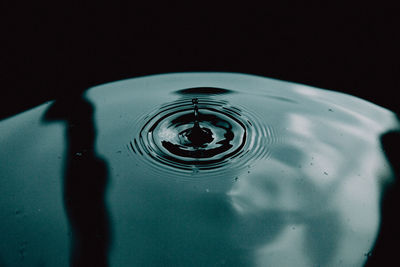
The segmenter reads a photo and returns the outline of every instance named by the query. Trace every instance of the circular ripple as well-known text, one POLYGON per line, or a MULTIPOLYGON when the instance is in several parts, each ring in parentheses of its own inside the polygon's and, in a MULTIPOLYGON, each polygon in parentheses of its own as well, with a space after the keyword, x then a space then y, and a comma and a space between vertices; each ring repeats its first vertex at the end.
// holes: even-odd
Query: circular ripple
POLYGON ((198 102, 198 116, 195 116, 193 103, 191 97, 165 104, 144 117, 139 119, 136 125, 142 125, 129 145, 129 149, 145 161, 163 172, 167 170, 189 172, 215 172, 222 173, 228 169, 239 168, 250 165, 252 160, 270 155, 267 144, 274 143, 271 128, 263 126, 255 115, 241 107, 230 106, 229 102, 199 97, 198 102), (197 130, 204 137, 199 142, 192 141, 195 121, 199 122, 197 130))

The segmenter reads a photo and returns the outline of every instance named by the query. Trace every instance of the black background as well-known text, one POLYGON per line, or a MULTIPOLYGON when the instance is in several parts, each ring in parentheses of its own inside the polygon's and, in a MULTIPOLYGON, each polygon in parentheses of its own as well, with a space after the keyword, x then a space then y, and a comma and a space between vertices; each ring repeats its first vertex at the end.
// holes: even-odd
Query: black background
POLYGON ((126 5, 108 4, 92 1, 78 3, 63 1, 45 2, 29 1, 23 2, 16 1, 1 4, 1 80, 0 118, 5 118, 49 100, 69 95, 94 85, 116 80, 158 73, 192 71, 222 71, 250 73, 344 92, 364 98, 377 104, 398 112, 396 92, 399 87, 398 70, 398 25, 397 12, 394 7, 386 4, 358 4, 334 5, 282 4, 266 2, 261 6, 232 2, 228 5, 202 2, 194 2, 185 6, 168 3, 160 4, 156 2, 140 5, 133 1, 126 5))

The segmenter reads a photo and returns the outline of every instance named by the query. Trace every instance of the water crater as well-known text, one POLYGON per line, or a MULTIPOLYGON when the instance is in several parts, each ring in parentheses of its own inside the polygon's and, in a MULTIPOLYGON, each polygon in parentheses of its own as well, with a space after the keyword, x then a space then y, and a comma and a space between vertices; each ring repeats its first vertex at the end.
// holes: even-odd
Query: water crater
POLYGON ((201 96, 197 97, 180 99, 171 103, 167 103, 157 109, 145 118, 139 120, 143 125, 135 138, 131 141, 129 146, 131 150, 152 164, 164 170, 166 166, 184 171, 201 170, 212 170, 230 167, 241 164, 237 159, 245 156, 250 157, 245 162, 252 158, 263 157, 267 152, 267 148, 263 143, 269 138, 262 138, 262 134, 266 132, 260 121, 242 108, 231 106, 229 102, 201 96))

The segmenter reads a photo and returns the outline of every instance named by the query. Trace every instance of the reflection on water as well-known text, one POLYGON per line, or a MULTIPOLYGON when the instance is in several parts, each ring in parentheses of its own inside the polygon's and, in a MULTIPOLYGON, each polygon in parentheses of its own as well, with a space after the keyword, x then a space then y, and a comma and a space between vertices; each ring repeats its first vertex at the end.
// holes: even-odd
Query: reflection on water
POLYGON ((132 131, 133 139, 127 146, 131 152, 142 155, 135 160, 145 160, 153 168, 157 168, 163 173, 170 169, 174 176, 178 168, 180 172, 192 173, 194 167, 204 173, 223 175, 225 170, 235 167, 248 165, 252 161, 268 156, 267 144, 273 141, 274 136, 267 126, 263 127, 259 118, 235 106, 231 106, 225 101, 218 101, 206 96, 200 98, 190 98, 184 97, 172 102, 165 103, 144 117, 140 117, 133 122, 138 127, 132 131), (197 111, 193 110, 193 99, 197 101, 196 107, 197 111), (196 130, 204 135, 196 133, 196 130), (202 142, 196 142, 197 138, 202 142))
POLYGON ((175 93, 182 95, 193 95, 197 96, 201 95, 205 95, 209 96, 212 95, 227 94, 234 93, 234 91, 228 90, 229 89, 210 87, 195 87, 193 88, 187 88, 175 91, 175 93))
POLYGON ((71 229, 72 234, 71 238, 70 263, 71 266, 108 266, 108 253, 110 237, 109 222, 105 201, 105 192, 108 176, 107 166, 104 160, 97 155, 95 147, 96 137, 96 132, 93 119, 93 108, 90 102, 80 96, 66 100, 57 101, 46 111, 45 118, 48 122, 62 120, 66 122, 66 162, 64 174, 63 191, 64 204, 71 229))
POLYGON ((399 155, 400 147, 400 131, 390 131, 383 134, 381 138, 382 147, 391 166, 395 174, 395 179, 394 183, 385 189, 385 193, 381 200, 381 222, 379 235, 372 252, 369 256, 369 259, 366 266, 381 266, 385 264, 389 266, 398 261, 397 251, 398 241, 400 238, 400 228, 399 230, 400 220, 398 214, 398 206, 400 202, 400 188, 399 184, 400 174, 399 155))
MULTIPOLYGON (((88 90, 84 98, 77 98, 65 104, 55 103, 47 113, 47 119, 64 120, 68 124, 66 140, 62 139, 62 129, 55 128, 56 123, 39 124, 48 105, 0 123, 1 137, 10 141, 0 154, 2 161, 10 152, 15 160, 12 166, 0 171, 7 179, 0 191, 6 198, 0 200, 0 207, 12 206, 19 211, 18 218, 8 219, 9 214, 0 208, 1 215, 6 218, 2 224, 13 233, 23 233, 27 238, 18 238, 14 245, 10 234, 0 232, 12 244, 5 251, 18 250, 24 243, 24 261, 0 252, 0 258, 7 263, 18 260, 21 266, 30 266, 27 262, 55 262, 53 258, 33 256, 31 244, 45 248, 52 240, 40 243, 30 233, 34 228, 20 232, 20 226, 42 218, 42 233, 47 233, 55 240, 65 240, 51 243, 55 249, 48 254, 65 253, 66 237, 55 235, 52 227, 68 228, 60 223, 65 219, 73 229, 72 259, 81 263, 91 259, 117 266, 361 266, 369 259, 368 264, 379 263, 388 254, 385 248, 395 225, 390 223, 398 196, 382 189, 392 187, 393 177, 390 163, 394 166, 393 145, 398 138, 385 133, 400 126, 393 113, 370 103, 347 95, 249 75, 221 73, 188 73, 150 76, 102 85, 88 90), (173 126, 191 125, 192 98, 199 98, 198 112, 210 115, 207 119, 198 119, 199 126, 216 131, 213 124, 206 124, 223 110, 229 120, 242 122, 248 135, 238 152, 217 168, 207 169, 203 157, 193 157, 178 164, 176 158, 164 158, 161 141, 168 139, 173 144, 185 143, 169 131, 143 130, 179 118, 173 126), (23 184, 29 184, 31 176, 41 176, 46 183, 30 184, 31 190, 24 189, 30 199, 36 196, 37 205, 23 202, 19 189, 23 184), (52 212, 20 216, 33 208, 49 210, 47 198, 59 198, 59 188, 64 188, 64 203, 55 202, 52 212), (377 240, 380 223, 380 201, 384 192, 388 193, 383 203, 392 203, 389 209, 383 209, 381 234, 377 240), (35 156, 36 168, 26 164, 27 158, 11 151, 16 149, 35 156), (73 106, 75 116, 58 113, 67 106, 73 106), (109 251, 110 227, 113 231, 113 248, 109 251), (58 159, 65 146, 67 158, 58 159), (60 212, 64 204, 67 211, 67 219, 60 212), (207 109, 216 103, 220 105, 217 110, 207 109), (64 187, 53 182, 64 179, 64 187), (161 135, 160 147, 153 145, 161 135), (30 134, 21 136, 21 129, 30 134), (112 216, 108 216, 105 201, 112 216), (97 109, 93 114, 91 104, 97 109), (141 143, 145 136, 148 143, 141 143)), ((230 129, 234 136, 243 136, 239 131, 230 129)), ((229 144, 235 146, 234 139, 227 138, 229 144)), ((60 260, 58 265, 66 265, 67 260, 60 260)), ((181 149, 196 149, 192 146, 181 149)))

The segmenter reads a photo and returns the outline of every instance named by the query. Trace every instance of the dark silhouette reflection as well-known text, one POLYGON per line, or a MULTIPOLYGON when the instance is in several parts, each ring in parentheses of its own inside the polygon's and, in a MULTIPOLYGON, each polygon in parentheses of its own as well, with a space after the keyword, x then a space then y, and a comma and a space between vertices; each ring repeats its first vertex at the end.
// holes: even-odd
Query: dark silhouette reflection
POLYGON ((381 142, 382 148, 393 170, 395 178, 394 182, 388 186, 384 192, 381 202, 381 222, 379 235, 372 252, 368 254, 369 258, 366 265, 367 267, 376 266, 395 266, 400 261, 398 258, 398 248, 400 240, 400 218, 399 214, 400 208, 400 187, 399 183, 400 173, 400 165, 399 161, 400 157, 400 130, 395 131, 389 131, 381 136, 381 142))
POLYGON ((182 95, 208 95, 206 96, 213 95, 217 95, 234 93, 234 91, 226 89, 213 87, 195 87, 193 88, 188 88, 175 91, 175 93, 182 95))
POLYGON ((93 105, 80 95, 67 98, 69 99, 58 100, 48 109, 45 115, 45 121, 56 121, 61 120, 66 121, 67 126, 66 131, 66 159, 63 186, 63 195, 65 208, 71 229, 71 247, 70 262, 71 266, 108 266, 108 254, 110 239, 109 219, 105 203, 105 193, 107 182, 108 173, 107 166, 104 160, 97 155, 95 150, 96 132, 93 117, 93 105))
MULTIPOLYGON (((209 122, 213 127, 224 131, 223 136, 225 138, 217 142, 218 147, 212 148, 207 148, 207 143, 211 142, 213 139, 211 130, 207 128, 201 128, 206 131, 205 137, 200 137, 199 134, 194 133, 196 129, 192 127, 181 132, 179 135, 187 138, 188 142, 184 144, 174 144, 168 141, 162 141, 162 145, 173 154, 183 157, 190 158, 211 158, 214 156, 224 153, 234 146, 230 143, 234 138, 234 133, 232 130, 232 126, 230 123, 217 116, 213 115, 199 113, 197 120, 193 114, 187 114, 179 117, 171 122, 172 125, 180 125, 185 124, 189 125, 195 121, 195 120, 209 122), (197 150, 186 150, 185 147, 197 147, 197 150), (205 139, 210 138, 209 141, 205 139)), ((181 163, 186 163, 191 161, 184 161, 181 163)), ((211 160, 206 163, 209 164, 211 160)))

